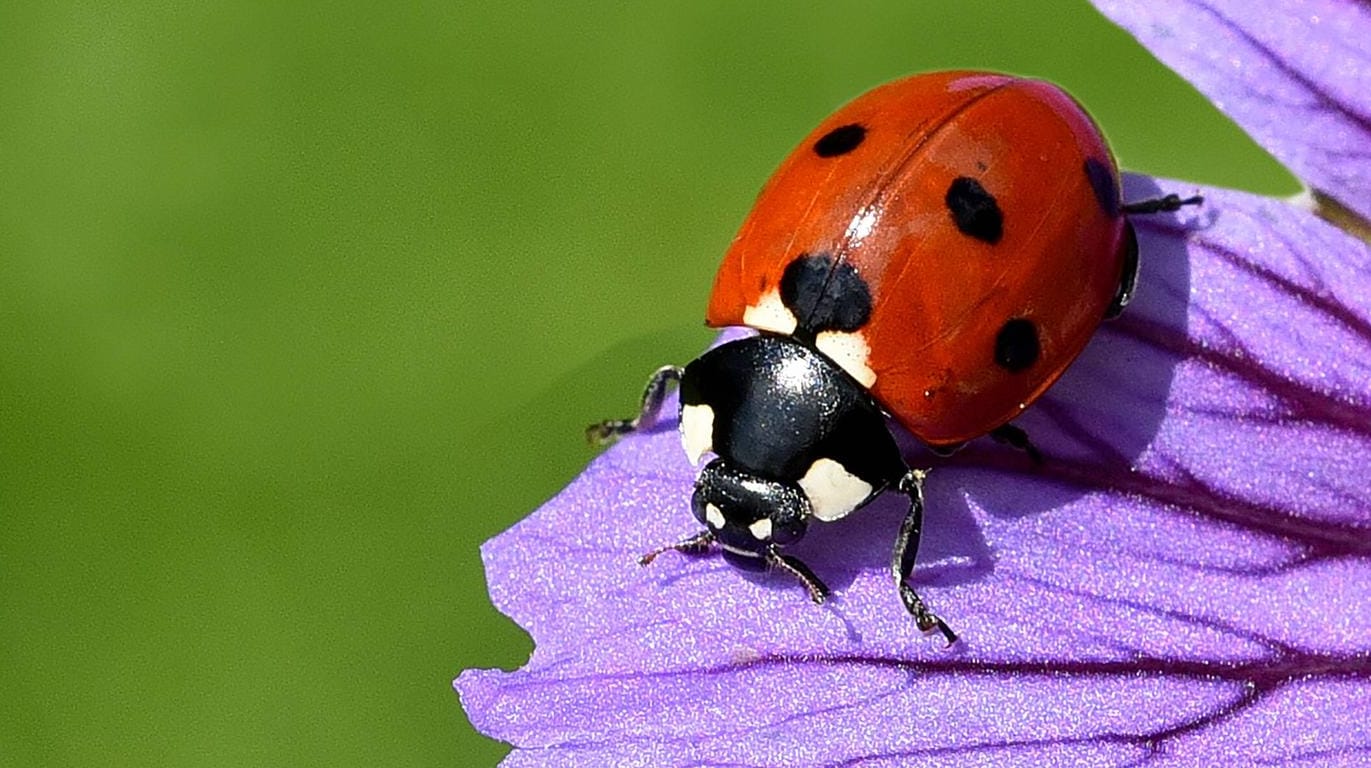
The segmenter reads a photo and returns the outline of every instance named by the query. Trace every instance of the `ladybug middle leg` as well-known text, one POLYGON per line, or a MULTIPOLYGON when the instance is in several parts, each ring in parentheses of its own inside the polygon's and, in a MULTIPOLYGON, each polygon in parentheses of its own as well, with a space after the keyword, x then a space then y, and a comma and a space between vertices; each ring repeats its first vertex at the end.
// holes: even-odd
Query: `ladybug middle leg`
POLYGON ((594 445, 605 445, 624 435, 653 425, 659 416, 669 386, 680 381, 683 371, 683 367, 667 365, 656 370, 650 377, 644 390, 640 412, 635 418, 623 420, 607 420, 587 426, 586 439, 594 445))
POLYGON ((990 437, 996 441, 1010 446, 1026 453, 1035 466, 1041 466, 1043 462, 1043 455, 1031 441, 1027 433, 1021 428, 1011 424, 1005 424, 996 428, 989 433, 990 437))
POLYGON ((911 470, 900 479, 897 488, 909 498, 910 506, 902 523, 894 547, 890 567, 902 601, 906 609, 914 618, 919 629, 925 632, 937 629, 951 646, 957 642, 958 636, 943 620, 931 612, 922 599, 908 582, 915 563, 922 526, 924 504, 923 495, 923 481, 927 474, 927 470, 911 470))

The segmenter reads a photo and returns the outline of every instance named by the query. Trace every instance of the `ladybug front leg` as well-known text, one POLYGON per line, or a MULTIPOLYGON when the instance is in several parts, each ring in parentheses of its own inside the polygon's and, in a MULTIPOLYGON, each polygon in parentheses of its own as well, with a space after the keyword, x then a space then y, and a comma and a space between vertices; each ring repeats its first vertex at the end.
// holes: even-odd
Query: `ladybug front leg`
POLYGON ((891 562, 891 569, 902 601, 921 631, 927 632, 938 629, 951 647, 957 640, 957 636, 943 620, 931 612, 922 599, 908 583, 914 566, 921 534, 924 504, 923 497, 923 481, 927 474, 927 470, 911 470, 900 479, 897 488, 909 498, 910 507, 901 525, 895 544, 891 562))
POLYGON ((641 556, 638 561, 640 566, 647 566, 660 555, 668 551, 676 551, 693 555, 703 554, 715 543, 715 537, 712 531, 704 530, 688 538, 670 545, 660 547, 641 556))
POLYGON ((640 412, 635 418, 626 420, 607 420, 588 426, 586 430, 587 440, 594 444, 599 445, 606 444, 624 435, 650 426, 656 422, 669 386, 680 381, 683 371, 681 367, 668 365, 657 369, 649 379, 643 394, 640 412))
POLYGON ((823 604, 829 594, 829 589, 812 571, 804 562, 792 556, 779 553, 776 547, 772 545, 766 550, 765 557, 767 563, 772 567, 787 573, 802 583, 807 590, 812 601, 816 604, 823 604))

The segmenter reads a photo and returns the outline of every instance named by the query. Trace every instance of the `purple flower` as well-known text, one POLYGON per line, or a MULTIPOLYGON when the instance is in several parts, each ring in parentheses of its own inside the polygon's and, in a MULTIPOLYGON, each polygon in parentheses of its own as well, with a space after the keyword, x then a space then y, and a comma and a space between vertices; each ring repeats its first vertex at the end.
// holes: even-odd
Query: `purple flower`
POLYGON ((1371 12, 1366 3, 1346 0, 1286 0, 1277 4, 1236 0, 1185 0, 1164 3, 1123 0, 1097 0, 1096 4, 1108 16, 1139 38, 1155 55, 1185 77, 1319 195, 1331 195, 1365 221, 1371 219, 1371 12))
MULTIPOLYGON (((915 581, 922 594, 965 640, 950 651, 916 631, 892 590, 884 564, 903 506, 893 495, 848 518, 816 529, 794 550, 833 587, 835 599, 815 608, 792 579, 750 576, 715 558, 664 555, 648 570, 635 565, 636 555, 694 531, 686 505, 694 477, 671 424, 628 438, 601 456, 557 498, 482 548, 494 602, 533 635, 537 649, 521 671, 468 670, 455 683, 475 727, 516 746, 507 766, 734 766, 1133 763, 1157 754, 1183 764, 1356 764, 1371 759, 1371 319, 1371 248, 1298 205, 1231 191, 1207 190, 1204 208, 1135 220, 1145 259, 1139 295, 1122 319, 1106 326, 1066 376, 1020 421, 1049 459, 1041 468, 991 441, 976 441, 950 461, 929 461, 928 520, 915 581)), ((1341 200, 1346 214, 1371 216, 1371 7, 1327 0, 1307 3, 1193 2, 1162 14, 1139 2, 1100 5, 1189 78, 1314 188, 1309 200, 1341 200)), ((1128 199, 1191 191, 1184 183, 1129 177, 1128 199)))

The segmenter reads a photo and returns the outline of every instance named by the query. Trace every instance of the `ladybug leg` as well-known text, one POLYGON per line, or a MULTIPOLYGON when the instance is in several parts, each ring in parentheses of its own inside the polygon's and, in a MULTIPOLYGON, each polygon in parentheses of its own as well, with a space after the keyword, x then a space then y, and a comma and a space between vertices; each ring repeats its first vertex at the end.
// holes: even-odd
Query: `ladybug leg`
POLYGON ((700 554, 708 550, 715 540, 714 534, 708 530, 704 530, 688 538, 673 544, 658 548, 641 556, 637 562, 642 566, 647 566, 658 556, 668 551, 677 551, 688 554, 700 554))
POLYGON ((958 636, 943 620, 931 612, 922 599, 907 582, 915 563, 921 532, 924 506, 923 495, 923 481, 927 474, 927 470, 911 470, 900 479, 897 488, 909 497, 910 505, 896 540, 890 566, 902 601, 906 609, 914 618, 919 629, 925 633, 937 629, 950 646, 957 642, 958 636))
POLYGON ((1042 454, 1032 443, 1027 434, 1023 429, 1011 424, 1005 424, 989 432, 990 437, 996 441, 1010 446, 1026 453, 1034 465, 1041 466, 1043 462, 1042 454))
POLYGON ((766 562, 772 567, 790 574, 804 585, 809 593, 811 600, 816 604, 823 604, 829 593, 827 586, 799 559, 789 555, 780 554, 773 545, 767 549, 765 556, 766 562))
POLYGON ((605 445, 624 435, 652 425, 657 420, 669 386, 680 381, 683 371, 681 367, 668 365, 657 369, 650 378, 644 390, 640 412, 635 418, 626 420, 607 420, 588 426, 586 430, 586 437, 589 442, 596 445, 605 445))
POLYGON ((1159 198, 1154 198, 1126 204, 1121 207, 1121 211, 1126 214, 1151 214, 1169 212, 1173 212, 1185 206, 1202 204, 1204 198, 1199 195, 1183 198, 1176 194, 1172 193, 1159 198))
POLYGON ((1110 305, 1105 311, 1104 320, 1112 320, 1121 315, 1124 309, 1131 301, 1135 291, 1139 265, 1139 249, 1135 230, 1131 222, 1125 220, 1125 241, 1123 257, 1124 261, 1123 269, 1116 295, 1110 305))
MULTIPOLYGON (((1139 251, 1136 234, 1131 222, 1125 221, 1124 267, 1114 300, 1106 310, 1104 318, 1108 320, 1117 318, 1133 298, 1139 266, 1139 251)), ((1160 213, 1173 212, 1184 206, 1203 204, 1203 197, 1198 195, 1186 198, 1182 198, 1175 194, 1169 194, 1163 197, 1144 200, 1121 206, 1121 212, 1130 215, 1146 215, 1160 213)))

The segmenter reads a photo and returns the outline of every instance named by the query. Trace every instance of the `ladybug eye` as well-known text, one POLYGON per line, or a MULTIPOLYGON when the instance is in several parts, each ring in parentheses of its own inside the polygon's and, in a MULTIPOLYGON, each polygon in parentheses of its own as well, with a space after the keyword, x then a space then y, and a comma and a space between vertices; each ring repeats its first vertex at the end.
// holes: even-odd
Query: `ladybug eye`
POLYGON ((945 202, 959 231, 964 234, 992 245, 998 243, 1002 235, 1002 215, 995 198, 976 180, 965 176, 954 179, 945 195, 945 202))
POLYGON ((827 158, 839 156, 849 153, 862 143, 866 134, 866 129, 862 125, 854 123, 842 126, 831 131, 819 139, 813 146, 814 152, 820 157, 827 158))
POLYGON ((1032 366, 1037 360, 1040 354, 1040 344, 1037 329, 1033 322, 1024 318, 1017 318, 1007 321, 996 336, 994 356, 997 365, 1012 372, 1019 372, 1032 366))

